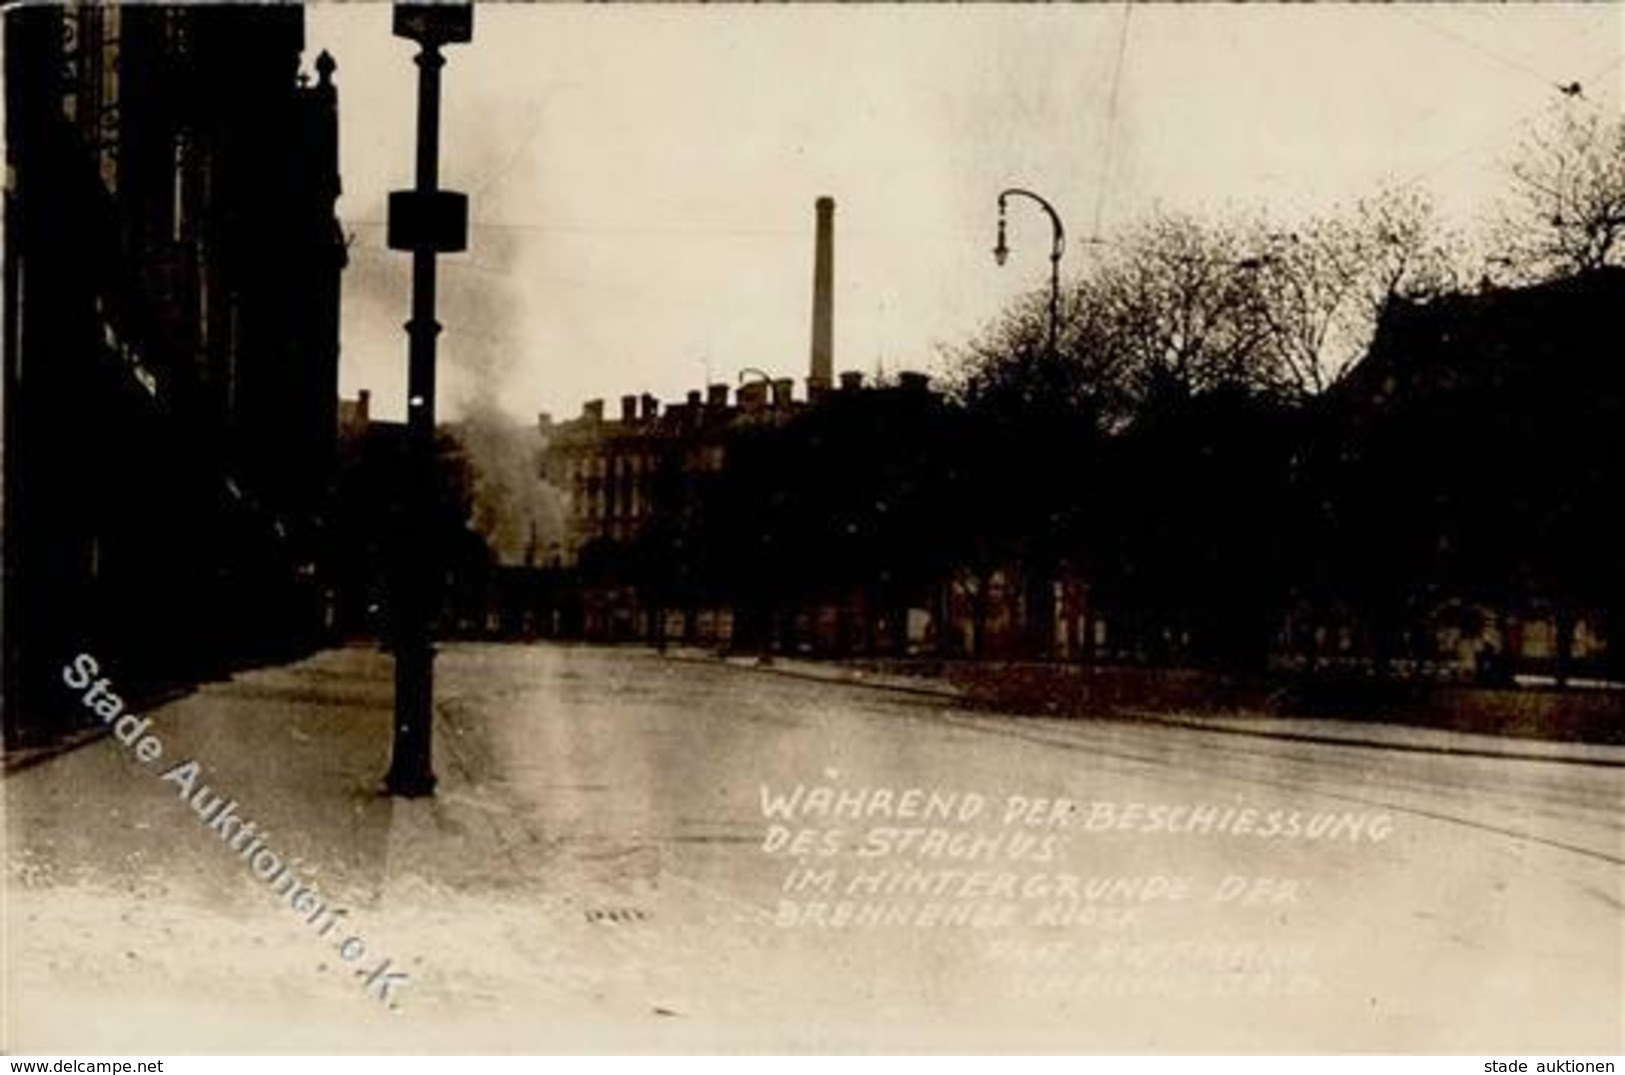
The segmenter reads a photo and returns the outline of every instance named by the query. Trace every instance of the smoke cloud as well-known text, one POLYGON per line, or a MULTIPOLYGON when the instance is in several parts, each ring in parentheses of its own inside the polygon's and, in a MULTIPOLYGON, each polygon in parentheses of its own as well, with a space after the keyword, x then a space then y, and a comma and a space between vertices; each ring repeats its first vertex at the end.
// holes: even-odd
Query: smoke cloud
POLYGON ((460 444, 471 466, 473 481, 470 525, 483 536, 501 564, 543 566, 552 559, 554 547, 562 539, 562 511, 558 492, 540 478, 540 459, 543 443, 537 429, 512 419, 490 403, 480 403, 466 412, 463 420, 447 425, 447 430, 460 444))

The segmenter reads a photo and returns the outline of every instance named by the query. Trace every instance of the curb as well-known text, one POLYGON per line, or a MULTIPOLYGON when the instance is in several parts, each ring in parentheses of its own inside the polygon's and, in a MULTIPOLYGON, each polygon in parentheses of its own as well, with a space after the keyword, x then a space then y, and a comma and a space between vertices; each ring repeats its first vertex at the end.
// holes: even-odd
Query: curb
MULTIPOLYGON (((1426 754, 1618 768, 1625 768, 1625 759, 1586 757, 1549 753, 1412 743, 1348 736, 1325 735, 1291 730, 1269 731, 1253 728, 1226 727, 1220 723, 1166 716, 1141 710, 1120 709, 1103 714, 1101 718, 1119 723, 1142 723, 1221 734, 1293 741, 1313 744, 1426 754)), ((742 670, 773 674, 815 682, 833 682, 853 686, 946 699, 981 708, 984 703, 955 688, 917 686, 814 673, 805 670, 772 665, 739 663, 724 658, 668 655, 668 659, 707 664, 717 664, 742 670)))
MULTIPOLYGON (((4 751, 0 756, 0 778, 7 778, 88 745, 110 735, 112 731, 110 726, 100 725, 79 729, 56 741, 45 745, 4 751)), ((155 692, 149 697, 131 702, 128 712, 144 714, 194 693, 201 684, 169 687, 155 692)))
POLYGON ((770 664, 762 665, 734 664, 728 660, 721 663, 747 671, 753 671, 814 682, 821 682, 936 698, 969 704, 972 700, 965 693, 951 686, 943 687, 910 684, 855 677, 827 676, 801 669, 783 667, 770 664))
POLYGON ((1285 740, 1308 743, 1449 756, 1459 756, 1591 766, 1625 768, 1625 759, 1581 757, 1550 753, 1536 753, 1514 750, 1498 750, 1479 747, 1457 747, 1429 744, 1386 741, 1376 739, 1326 735, 1285 730, 1277 732, 1251 728, 1226 727, 1221 723, 1171 717, 1139 710, 1120 710, 1114 719, 1127 723, 1136 722, 1232 735, 1285 740))
POLYGON ((806 670, 769 663, 750 662, 725 658, 666 654, 666 659, 706 665, 718 665, 743 671, 774 675, 813 682, 835 683, 843 685, 969 703, 969 697, 957 688, 909 684, 835 675, 824 675, 806 670))
POLYGON ((0 778, 7 778, 107 737, 111 734, 111 729, 104 726, 82 729, 48 745, 7 751, 0 758, 0 778))

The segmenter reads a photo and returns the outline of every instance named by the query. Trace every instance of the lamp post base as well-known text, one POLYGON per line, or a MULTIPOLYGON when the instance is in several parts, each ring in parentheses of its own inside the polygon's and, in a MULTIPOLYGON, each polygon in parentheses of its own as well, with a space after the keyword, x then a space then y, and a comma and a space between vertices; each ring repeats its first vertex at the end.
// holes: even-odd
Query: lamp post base
POLYGON ((388 796, 400 798, 425 798, 434 796, 437 779, 433 773, 415 773, 408 776, 400 776, 393 770, 386 776, 384 791, 388 796))
POLYGON ((433 647, 419 644, 402 647, 396 654, 394 738, 391 765, 383 786, 388 795, 410 798, 424 797, 433 795, 437 780, 432 767, 432 673, 433 647))

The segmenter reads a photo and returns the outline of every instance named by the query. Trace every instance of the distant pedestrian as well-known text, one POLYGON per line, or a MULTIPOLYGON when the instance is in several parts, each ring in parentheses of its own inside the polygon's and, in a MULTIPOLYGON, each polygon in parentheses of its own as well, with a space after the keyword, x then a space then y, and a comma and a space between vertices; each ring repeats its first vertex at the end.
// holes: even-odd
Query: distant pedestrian
POLYGON ((1489 687, 1505 686, 1504 668, 1498 651, 1493 643, 1485 640, 1475 654, 1475 680, 1480 686, 1489 687))

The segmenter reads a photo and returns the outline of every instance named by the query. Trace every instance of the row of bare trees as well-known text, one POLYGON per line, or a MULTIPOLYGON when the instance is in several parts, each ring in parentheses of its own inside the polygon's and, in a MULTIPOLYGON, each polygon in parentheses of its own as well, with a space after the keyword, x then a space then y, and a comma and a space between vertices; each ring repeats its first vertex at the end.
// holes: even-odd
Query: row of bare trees
MULTIPOLYGON (((1118 634, 1115 649, 1156 661, 1207 660, 1228 668, 1257 667, 1286 624, 1308 639, 1310 664, 1318 638, 1359 633, 1380 664, 1401 647, 1446 573, 1460 592, 1500 593, 1511 575, 1536 577, 1579 552, 1513 538, 1513 521, 1587 509, 1625 455, 1613 432, 1620 404, 1598 357, 1611 349, 1606 322, 1584 298, 1519 305, 1547 326, 1472 324, 1518 296, 1505 288, 1548 283, 1541 291, 1611 294, 1601 272, 1625 257, 1625 120, 1576 109, 1533 132, 1510 170, 1500 210, 1473 239, 1452 233, 1423 192, 1404 186, 1292 221, 1263 213, 1218 220, 1162 210, 1095 244, 1061 298, 1055 346, 1049 346, 1048 295, 1029 295, 951 356, 956 403, 975 429, 989 480, 963 482, 964 529, 978 536, 977 573, 1014 575, 1032 582, 1026 612, 1040 637, 1054 617, 1042 595, 1064 574, 1082 579, 1118 634), (1351 417, 1362 389, 1334 390, 1367 354, 1385 316, 1398 335, 1424 299, 1503 363, 1564 362, 1569 373, 1524 371, 1518 390, 1395 408, 1399 432, 1351 417), (1472 449, 1502 461, 1483 473, 1448 462, 1472 449), (1470 403, 1487 425, 1451 421, 1450 409, 1470 403), (1583 461, 1584 482, 1566 484, 1565 458, 1583 461), (1480 443, 1485 427, 1502 430, 1493 444, 1480 443)), ((1599 577, 1625 571, 1617 557, 1593 556, 1599 577)), ((1551 604, 1550 586, 1525 590, 1551 604)))
POLYGON ((1097 248, 1087 269, 1064 294, 1055 350, 1047 349, 1047 309, 1036 295, 1011 308, 989 331, 956 352, 960 395, 968 401, 1031 403, 1040 395, 1093 412, 1108 430, 1133 419, 1145 406, 1223 388, 1244 388, 1290 399, 1320 394, 1364 353, 1382 309, 1393 298, 1447 290, 1457 285, 1456 261, 1427 201, 1415 192, 1391 191, 1348 208, 1284 226, 1261 217, 1237 223, 1206 221, 1187 214, 1159 212, 1097 248))
POLYGON ((1357 202, 1288 222, 1260 213, 1238 220, 1213 220, 1175 211, 1158 211, 1111 238, 1094 240, 1082 271, 1064 293, 1055 350, 1047 348, 1048 310, 1044 297, 1033 295, 1011 308, 979 338, 951 352, 961 397, 972 403, 1031 405, 1043 398, 1092 414, 1111 430, 1159 401, 1237 386, 1288 400, 1317 396, 1332 385, 1366 352, 1381 312, 1397 297, 1416 299, 1496 282, 1525 283, 1583 272, 1618 263, 1625 248, 1625 119, 1570 111, 1530 134, 1509 172, 1506 198, 1482 237, 1471 241, 1444 228, 1429 198, 1415 187, 1388 188, 1357 202))

